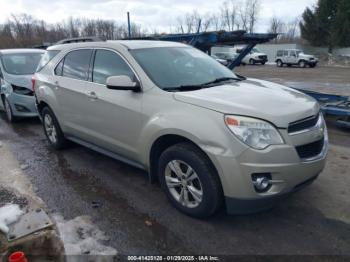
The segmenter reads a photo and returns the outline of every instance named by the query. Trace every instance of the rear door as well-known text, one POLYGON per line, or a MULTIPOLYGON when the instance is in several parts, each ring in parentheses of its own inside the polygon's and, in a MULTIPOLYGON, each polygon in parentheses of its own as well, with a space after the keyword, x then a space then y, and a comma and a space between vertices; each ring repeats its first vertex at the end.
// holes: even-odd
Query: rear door
POLYGON ((78 136, 83 139, 89 139, 90 135, 88 129, 87 130, 86 112, 89 105, 89 97, 87 91, 87 83, 89 76, 89 72, 93 49, 80 49, 78 50, 73 50, 66 55, 57 66, 55 70, 56 79, 55 82, 55 92, 62 115, 66 133, 71 135, 78 136))
POLYGON ((122 56, 116 51, 104 49, 97 49, 95 52, 94 61, 91 75, 92 81, 87 84, 87 90, 96 97, 89 99, 89 106, 86 107, 85 116, 87 128, 90 129, 94 136, 93 143, 131 159, 135 160, 137 156, 136 146, 138 141, 141 130, 141 106, 142 92, 125 91, 108 89, 106 86, 106 79, 110 76, 116 76, 125 75, 136 81, 136 75, 130 66, 122 56))

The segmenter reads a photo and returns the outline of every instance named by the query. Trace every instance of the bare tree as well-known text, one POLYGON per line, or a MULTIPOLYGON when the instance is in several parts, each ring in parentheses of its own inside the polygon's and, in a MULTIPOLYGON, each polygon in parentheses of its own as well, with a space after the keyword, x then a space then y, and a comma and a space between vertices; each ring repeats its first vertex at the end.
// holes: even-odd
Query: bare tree
POLYGON ((238 15, 236 2, 235 2, 232 0, 230 1, 225 1, 222 5, 220 9, 221 13, 221 21, 222 27, 228 30, 228 31, 232 31, 240 28, 240 23, 238 19, 238 15))
POLYGON ((247 5, 248 21, 248 29, 250 33, 254 32, 255 26, 258 19, 259 12, 260 8, 260 0, 246 0, 247 5))
MULTIPOLYGON (((273 16, 270 21, 270 27, 268 32, 270 33, 279 34, 283 33, 284 24, 281 19, 276 16, 273 16)), ((279 40, 280 36, 279 36, 274 40, 276 44, 279 40)))

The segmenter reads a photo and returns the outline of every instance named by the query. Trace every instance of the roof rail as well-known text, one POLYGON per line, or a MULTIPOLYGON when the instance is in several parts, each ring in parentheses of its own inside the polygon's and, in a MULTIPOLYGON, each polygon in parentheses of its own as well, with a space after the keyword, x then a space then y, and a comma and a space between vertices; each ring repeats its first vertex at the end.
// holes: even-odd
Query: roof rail
POLYGON ((100 42, 105 41, 105 40, 99 37, 95 36, 91 36, 89 37, 83 37, 69 38, 58 41, 55 45, 64 44, 74 43, 85 42, 100 42))

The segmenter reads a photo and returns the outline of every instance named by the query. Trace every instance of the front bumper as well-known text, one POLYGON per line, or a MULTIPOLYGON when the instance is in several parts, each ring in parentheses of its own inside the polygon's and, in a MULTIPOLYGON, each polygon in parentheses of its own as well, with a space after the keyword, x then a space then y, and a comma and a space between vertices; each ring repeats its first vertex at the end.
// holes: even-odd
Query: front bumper
POLYGON ((319 138, 319 130, 314 130, 299 135, 291 136, 285 131, 280 131, 287 143, 283 145, 270 146, 264 150, 256 150, 249 148, 234 158, 227 155, 225 156, 215 157, 220 167, 219 171, 226 200, 227 211, 231 214, 243 214, 256 212, 271 208, 278 201, 293 192, 313 182, 324 168, 328 149, 328 137, 326 127, 323 131, 324 144, 320 153, 311 158, 305 159, 301 159, 295 147, 304 144, 308 144, 319 138), (260 174, 268 174, 271 178, 271 184, 267 191, 262 193, 257 191, 254 186, 253 176, 260 174))
POLYGON ((263 211, 268 210, 272 208, 281 201, 283 200, 291 194, 302 189, 307 186, 313 183, 318 177, 318 175, 312 177, 297 185, 291 190, 288 192, 268 197, 256 199, 238 199, 227 197, 225 199, 227 213, 235 215, 249 214, 263 211))
POLYGON ((7 96, 7 98, 11 106, 12 111, 14 116, 19 117, 34 117, 38 116, 37 110, 35 104, 35 97, 33 96, 22 95, 14 93, 11 93, 11 94, 7 96))

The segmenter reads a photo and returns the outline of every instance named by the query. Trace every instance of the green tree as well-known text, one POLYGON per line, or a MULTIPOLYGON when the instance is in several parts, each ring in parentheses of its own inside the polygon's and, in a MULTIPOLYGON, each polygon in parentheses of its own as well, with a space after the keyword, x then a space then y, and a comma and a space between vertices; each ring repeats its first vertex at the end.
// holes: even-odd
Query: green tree
POLYGON ((338 6, 336 17, 334 24, 334 36, 335 44, 338 46, 344 46, 349 47, 350 45, 350 1, 348 0, 341 0, 338 6))
POLYGON ((301 33, 303 38, 309 41, 312 45, 319 46, 327 46, 332 53, 334 46, 345 46, 350 45, 349 41, 350 26, 349 28, 350 12, 350 0, 318 0, 318 2, 314 9, 307 8, 302 15, 302 21, 300 24, 301 33))

